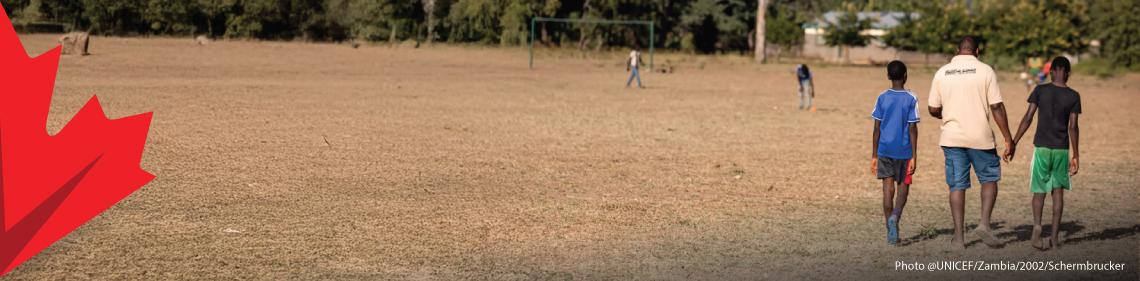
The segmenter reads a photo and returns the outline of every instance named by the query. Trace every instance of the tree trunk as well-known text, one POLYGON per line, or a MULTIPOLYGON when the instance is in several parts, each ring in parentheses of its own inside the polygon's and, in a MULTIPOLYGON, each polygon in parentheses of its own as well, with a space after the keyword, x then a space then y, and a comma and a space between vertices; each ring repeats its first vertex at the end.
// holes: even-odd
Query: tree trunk
POLYGON ((396 22, 393 20, 389 20, 390 31, 388 43, 395 43, 397 39, 397 32, 398 30, 396 22))
POLYGON ((765 14, 769 0, 758 0, 759 2, 757 14, 756 36, 755 43, 755 60, 758 62, 762 62, 766 59, 765 56, 765 14))
POLYGON ((755 42, 756 30, 750 30, 747 38, 748 48, 754 50, 755 50, 755 42))
MULTIPOLYGON (((580 36, 578 47, 581 50, 585 50, 589 41, 587 32, 583 29, 580 36)), ((583 5, 583 7, 581 19, 587 19, 590 8, 589 3, 590 5, 590 0, 586 0, 583 5)))
POLYGON ((604 42, 603 38, 601 34, 598 34, 597 37, 598 44, 596 46, 594 50, 596 52, 600 51, 600 50, 604 44, 604 42))
POLYGON ((551 47, 551 43, 549 39, 546 27, 546 22, 544 21, 541 26, 541 41, 543 45, 547 47, 551 47))
POLYGON ((844 64, 851 64, 850 55, 850 46, 848 45, 843 45, 842 47, 844 50, 844 64))
POLYGON ((423 0, 423 7, 427 21, 427 42, 432 44, 434 37, 434 18, 435 4, 436 0, 423 0))

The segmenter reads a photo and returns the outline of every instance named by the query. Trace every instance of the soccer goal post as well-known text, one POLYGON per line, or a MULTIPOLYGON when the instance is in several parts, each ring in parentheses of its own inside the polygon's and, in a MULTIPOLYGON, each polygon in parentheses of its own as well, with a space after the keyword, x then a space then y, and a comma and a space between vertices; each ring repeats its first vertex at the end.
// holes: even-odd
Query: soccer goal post
POLYGON ((649 66, 649 73, 652 73, 653 67, 654 41, 655 42, 654 32, 655 26, 654 22, 650 21, 624 20, 585 19, 548 18, 536 17, 531 20, 530 39, 530 69, 533 69, 535 33, 537 33, 536 26, 536 22, 551 22, 574 23, 616 24, 647 25, 649 26, 649 33, 650 37, 649 50, 650 61, 649 66))

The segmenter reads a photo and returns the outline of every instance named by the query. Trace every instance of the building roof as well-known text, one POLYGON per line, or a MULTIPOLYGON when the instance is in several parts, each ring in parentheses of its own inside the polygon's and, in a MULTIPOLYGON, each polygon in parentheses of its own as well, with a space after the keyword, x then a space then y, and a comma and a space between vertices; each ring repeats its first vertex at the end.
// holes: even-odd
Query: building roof
MULTIPOLYGON (((873 18, 878 19, 871 24, 874 29, 882 29, 880 30, 890 29, 900 24, 900 20, 906 17, 908 13, 902 12, 858 12, 857 14, 859 19, 873 18)), ((820 18, 815 21, 803 24, 803 28, 818 28, 825 27, 833 23, 837 22, 838 18, 846 12, 842 12, 835 11, 824 13, 821 18, 820 18)), ((909 13, 911 19, 918 19, 921 15, 917 13, 909 13)))

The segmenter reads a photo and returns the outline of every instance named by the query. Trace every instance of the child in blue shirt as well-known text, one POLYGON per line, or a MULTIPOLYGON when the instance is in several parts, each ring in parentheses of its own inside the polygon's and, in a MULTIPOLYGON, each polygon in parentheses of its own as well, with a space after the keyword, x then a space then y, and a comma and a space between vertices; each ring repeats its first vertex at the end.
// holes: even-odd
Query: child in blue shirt
POLYGON ((912 182, 911 175, 915 173, 917 150, 917 124, 920 120, 917 108, 917 96, 904 88, 907 78, 907 72, 905 64, 898 60, 888 63, 888 77, 892 82, 892 87, 878 96, 872 115, 875 120, 873 136, 873 154, 871 170, 883 183, 883 211, 888 231, 888 243, 893 244, 899 243, 898 223, 907 200, 909 187, 912 182))
POLYGON ((812 100, 815 96, 814 87, 814 80, 811 72, 808 66, 802 64, 796 68, 799 104, 799 109, 807 109, 810 111, 815 111, 815 109, 812 105, 812 100), (804 107, 806 102, 806 108, 804 107))

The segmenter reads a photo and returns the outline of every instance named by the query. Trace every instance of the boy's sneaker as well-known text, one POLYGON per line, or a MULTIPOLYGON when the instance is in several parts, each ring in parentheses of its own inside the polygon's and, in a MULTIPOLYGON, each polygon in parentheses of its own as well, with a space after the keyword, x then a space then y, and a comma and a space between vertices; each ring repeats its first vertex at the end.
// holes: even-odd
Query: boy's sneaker
POLYGON ((898 233, 898 221, 897 217, 892 216, 887 220, 888 230, 888 242, 891 244, 897 244, 899 240, 898 233))

